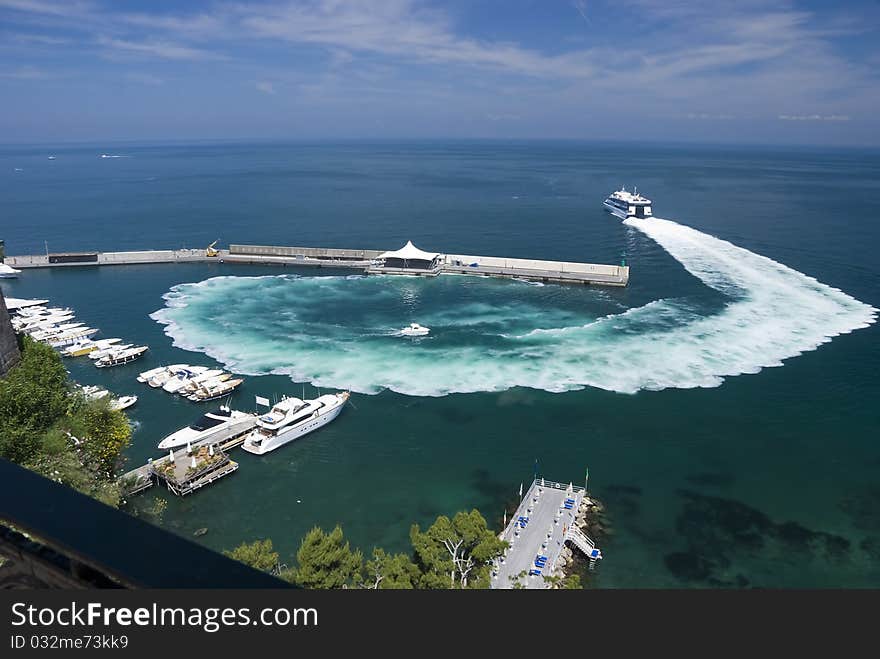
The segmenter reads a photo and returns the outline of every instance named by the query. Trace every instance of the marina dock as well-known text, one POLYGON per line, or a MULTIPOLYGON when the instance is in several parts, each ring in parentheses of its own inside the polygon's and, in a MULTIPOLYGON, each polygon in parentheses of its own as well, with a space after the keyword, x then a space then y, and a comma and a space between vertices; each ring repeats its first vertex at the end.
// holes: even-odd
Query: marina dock
POLYGON ((494 567, 491 587, 495 589, 512 589, 516 583, 527 589, 542 589, 550 587, 544 576, 559 576, 554 573, 566 543, 580 550, 589 561, 591 569, 602 556, 594 541, 577 526, 578 519, 586 494, 584 487, 550 481, 542 478, 534 480, 501 536, 510 545, 494 567))
POLYGON ((532 281, 586 285, 627 286, 629 278, 629 267, 625 265, 613 265, 473 255, 439 254, 430 267, 422 268, 381 266, 376 262, 384 252, 380 250, 231 244, 228 250, 213 250, 211 255, 204 249, 152 250, 120 252, 70 252, 6 257, 5 262, 16 269, 60 267, 159 264, 197 262, 212 262, 336 268, 350 268, 366 274, 394 274, 428 276, 444 274, 458 274, 523 279, 532 281))
POLYGON ((237 434, 219 441, 209 438, 178 449, 172 453, 166 454, 159 458, 149 460, 146 464, 131 470, 120 477, 120 481, 126 494, 130 496, 144 491, 159 483, 164 483, 169 491, 179 496, 185 496, 238 470, 238 463, 229 459, 227 453, 243 443, 247 435, 256 424, 257 419, 254 415, 252 424, 237 434), (193 456, 196 456, 196 467, 192 468, 193 456))

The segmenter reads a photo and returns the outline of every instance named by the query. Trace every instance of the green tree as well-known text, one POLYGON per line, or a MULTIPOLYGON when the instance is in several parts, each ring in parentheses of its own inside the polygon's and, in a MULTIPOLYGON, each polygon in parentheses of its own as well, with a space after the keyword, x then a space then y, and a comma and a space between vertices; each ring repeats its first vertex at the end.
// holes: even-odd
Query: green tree
POLYGON ((24 336, 22 342, 22 360, 0 382, 0 456, 21 464, 38 451, 42 436, 67 410, 68 387, 66 370, 57 352, 51 348, 24 336))
POLYGON ((459 512, 451 519, 441 515, 426 531, 421 532, 418 525, 413 525, 410 535, 417 565, 421 571, 420 586, 427 588, 488 588, 490 577, 490 562, 501 554, 508 543, 498 539, 494 533, 488 529, 486 519, 475 509, 470 512, 459 512))
POLYGON ((382 548, 374 548, 372 558, 366 562, 359 585, 363 588, 372 589, 413 589, 418 586, 420 575, 418 567, 404 554, 387 554, 382 548))
POLYGON ((227 550, 222 553, 227 556, 259 570, 267 572, 274 572, 278 571, 279 565, 279 554, 273 550, 273 544, 271 539, 257 540, 252 543, 243 543, 232 550, 227 550))
POLYGON ((110 408, 108 401, 98 400, 87 403, 77 412, 76 416, 84 428, 83 447, 85 458, 96 471, 105 473, 109 479, 120 462, 122 451, 130 444, 131 428, 124 413, 110 408))
POLYGON ((341 527, 337 525, 331 533, 325 533, 320 527, 314 527, 303 539, 297 554, 298 568, 284 572, 281 576, 305 588, 318 589, 328 589, 345 588, 354 584, 361 570, 363 559, 360 551, 352 551, 348 542, 344 542, 344 536, 341 527))

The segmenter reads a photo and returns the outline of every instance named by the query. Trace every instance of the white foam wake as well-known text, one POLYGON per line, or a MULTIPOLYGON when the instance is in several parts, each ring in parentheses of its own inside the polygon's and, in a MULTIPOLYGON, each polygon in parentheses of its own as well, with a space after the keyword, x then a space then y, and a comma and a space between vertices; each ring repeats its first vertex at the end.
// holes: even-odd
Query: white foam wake
POLYGON ((314 384, 371 393, 387 388, 406 394, 435 396, 458 392, 498 391, 519 385, 558 392, 590 386, 625 393, 648 389, 718 387, 725 377, 758 371, 815 348, 834 337, 875 323, 877 310, 844 293, 770 259, 675 222, 657 218, 625 222, 651 237, 702 282, 723 294, 726 303, 710 312, 684 299, 662 299, 619 313, 600 291, 552 286, 542 288, 468 277, 442 277, 432 281, 375 277, 220 277, 174 287, 166 296, 166 307, 153 315, 178 347, 205 352, 238 372, 252 374, 279 373, 314 384), (432 341, 404 342, 390 334, 410 320, 432 327, 432 341))

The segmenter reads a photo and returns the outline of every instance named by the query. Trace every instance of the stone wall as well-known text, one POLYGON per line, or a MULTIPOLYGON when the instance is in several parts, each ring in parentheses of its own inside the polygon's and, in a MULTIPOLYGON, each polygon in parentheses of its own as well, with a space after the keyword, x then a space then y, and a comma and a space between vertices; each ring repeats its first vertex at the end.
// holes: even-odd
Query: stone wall
POLYGON ((16 338, 5 303, 5 299, 0 289, 0 377, 4 376, 20 359, 20 354, 16 338))

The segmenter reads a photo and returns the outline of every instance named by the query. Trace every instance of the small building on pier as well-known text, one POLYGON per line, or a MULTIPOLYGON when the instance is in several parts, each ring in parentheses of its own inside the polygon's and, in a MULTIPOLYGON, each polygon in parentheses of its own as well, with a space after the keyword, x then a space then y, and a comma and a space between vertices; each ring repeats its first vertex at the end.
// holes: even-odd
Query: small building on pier
POLYGON ((434 275, 439 274, 442 266, 443 254, 427 252, 416 247, 410 240, 403 247, 394 251, 388 251, 380 254, 371 264, 367 272, 394 274, 411 274, 434 275))

